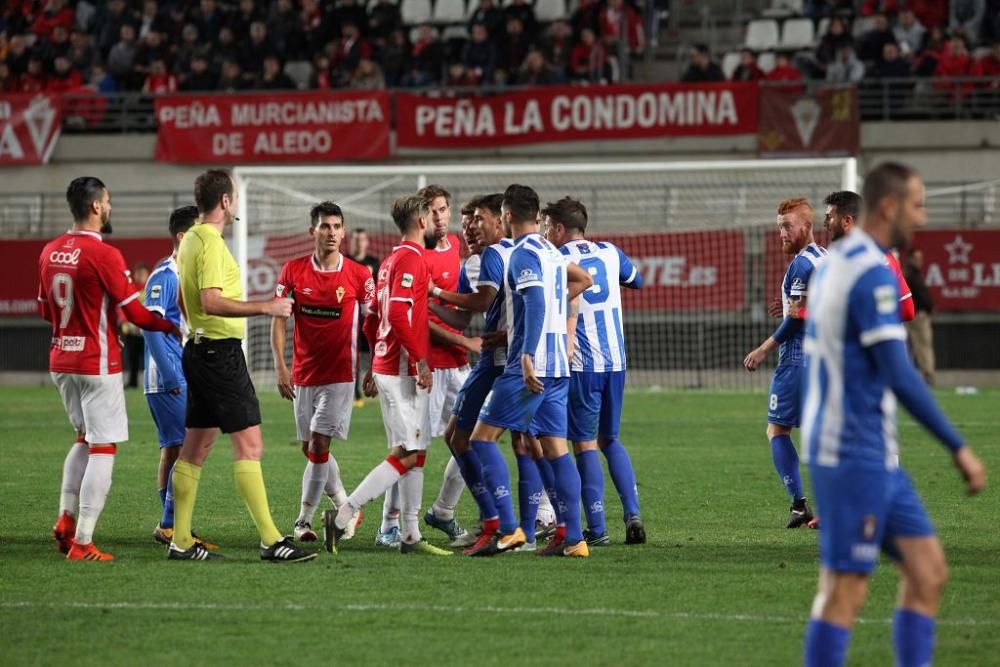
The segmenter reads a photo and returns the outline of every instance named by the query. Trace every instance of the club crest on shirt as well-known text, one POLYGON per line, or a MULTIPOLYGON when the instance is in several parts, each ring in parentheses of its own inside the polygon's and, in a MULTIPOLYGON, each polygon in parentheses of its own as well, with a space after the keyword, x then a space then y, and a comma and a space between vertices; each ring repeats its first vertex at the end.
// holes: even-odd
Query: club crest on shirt
POLYGON ((343 286, 338 286, 338 287, 335 293, 338 301, 338 303, 340 303, 346 291, 343 286))
POLYGON ((282 284, 278 283, 276 286, 276 295, 279 299, 283 296, 286 289, 286 286, 282 284))

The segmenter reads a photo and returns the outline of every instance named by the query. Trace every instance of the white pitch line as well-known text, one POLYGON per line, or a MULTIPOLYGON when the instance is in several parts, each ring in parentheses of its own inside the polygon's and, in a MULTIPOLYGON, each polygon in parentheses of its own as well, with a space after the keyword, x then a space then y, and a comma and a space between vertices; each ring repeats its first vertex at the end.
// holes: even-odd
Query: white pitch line
MULTIPOLYGON (((476 607, 398 603, 389 604, 375 603, 352 603, 330 606, 289 603, 245 604, 147 602, 75 602, 1 601, 0 609, 44 608, 49 609, 109 609, 183 611, 324 611, 359 612, 410 611, 436 613, 463 614, 469 613, 486 614, 620 617, 635 618, 660 618, 684 620, 748 623, 769 623, 806 624, 806 617, 691 612, 604 608, 520 607, 474 606, 476 607)), ((948 626, 1000 626, 1000 619, 982 619, 939 619, 936 624, 948 626)), ((892 618, 858 618, 858 624, 891 625, 892 618)))

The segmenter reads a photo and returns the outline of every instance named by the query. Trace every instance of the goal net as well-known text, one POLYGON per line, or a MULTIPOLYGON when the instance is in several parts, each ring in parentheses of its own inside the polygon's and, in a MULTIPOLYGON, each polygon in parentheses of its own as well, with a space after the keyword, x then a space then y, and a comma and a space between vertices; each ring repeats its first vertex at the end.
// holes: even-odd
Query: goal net
MULTIPOLYGON (((383 259, 399 239, 388 212, 394 199, 432 183, 442 184, 452 195, 452 231, 459 234, 460 206, 474 196, 502 191, 513 182, 532 186, 544 203, 569 195, 585 203, 589 214, 587 237, 617 243, 639 267, 646 285, 641 291, 624 290, 624 324, 631 386, 729 389, 767 387, 768 372, 746 373, 741 366, 745 355, 771 332, 778 323, 767 316, 766 304, 777 297, 788 258, 781 254, 775 226, 776 205, 785 198, 807 196, 817 211, 815 228, 822 233, 822 198, 836 189, 856 189, 856 166, 854 158, 837 159, 682 162, 471 164, 361 167, 242 167, 235 170, 240 196, 240 219, 234 230, 234 250, 241 267, 249 299, 272 294, 282 263, 313 251, 308 232, 310 207, 326 199, 340 204, 349 229, 366 229, 371 239, 370 252, 383 259)), ((269 320, 254 317, 248 321, 248 365, 261 387, 273 383, 269 320)))

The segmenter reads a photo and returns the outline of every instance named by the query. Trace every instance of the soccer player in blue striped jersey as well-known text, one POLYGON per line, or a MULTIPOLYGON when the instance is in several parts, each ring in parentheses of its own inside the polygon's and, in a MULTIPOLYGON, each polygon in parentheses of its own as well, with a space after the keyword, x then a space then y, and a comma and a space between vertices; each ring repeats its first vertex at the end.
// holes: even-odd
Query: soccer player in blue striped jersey
POLYGON ((626 362, 621 286, 633 289, 642 288, 642 277, 633 263, 619 248, 608 242, 591 242, 584 237, 588 221, 587 210, 581 202, 566 196, 542 210, 546 238, 570 260, 591 274, 594 284, 581 295, 571 366, 568 423, 582 485, 582 496, 588 527, 584 534, 589 546, 609 545, 604 512, 604 477, 597 452, 599 448, 607 460, 609 471, 622 503, 626 530, 626 544, 644 543, 646 539, 644 526, 640 516, 635 473, 629 455, 618 438, 625 382, 626 362))
MULTIPOLYGON (((487 395, 506 364, 509 324, 507 313, 512 306, 505 279, 507 267, 514 245, 501 218, 502 193, 479 197, 473 212, 475 231, 466 237, 474 254, 467 260, 460 277, 458 294, 442 290, 438 292, 441 302, 459 306, 459 310, 443 309, 439 316, 448 324, 460 330, 467 327, 473 312, 486 312, 483 339, 493 341, 485 345, 478 363, 460 392, 453 409, 453 416, 444 437, 461 467, 463 476, 479 507, 482 524, 478 539, 467 551, 473 552, 484 546, 498 530, 499 520, 495 504, 482 477, 481 462, 469 443, 472 430, 487 395)), ((518 484, 520 524, 527 540, 525 548, 534 547, 536 520, 544 510, 549 514, 543 523, 549 524, 552 511, 545 494, 537 462, 542 456, 540 444, 513 432, 512 441, 519 472, 518 484)))
POLYGON ((892 630, 896 666, 905 667, 929 666, 933 660, 935 619, 948 572, 944 554, 926 511, 907 474, 899 467, 896 414, 897 401, 947 448, 971 495, 985 488, 985 468, 942 413, 908 357, 899 313, 897 280, 884 261, 887 247, 905 247, 917 226, 925 224, 924 189, 920 176, 903 164, 887 163, 875 167, 865 180, 863 198, 867 209, 861 227, 832 245, 829 260, 817 270, 810 284, 810 309, 806 332, 803 421, 804 454, 811 474, 817 505, 824 518, 819 542, 821 561, 819 585, 806 635, 804 663, 807 667, 843 665, 853 624, 866 599, 869 579, 881 550, 897 563, 901 576, 892 630))
MULTIPOLYGON (((182 349, 178 340, 170 335, 149 331, 143 331, 145 343, 144 385, 146 398, 158 435, 160 455, 157 477, 162 509, 161 518, 153 533, 154 540, 168 546, 173 536, 173 518, 172 471, 183 443, 185 432, 186 390, 187 386, 181 363, 182 349)), ((144 304, 148 310, 155 312, 177 325, 187 335, 186 327, 178 303, 178 271, 176 261, 176 252, 181 239, 198 218, 197 206, 186 206, 176 209, 170 216, 168 225, 173 245, 173 253, 158 264, 148 279, 145 288, 144 304)))
POLYGON ((545 455, 553 470, 553 502, 559 506, 565 525, 565 547, 540 554, 585 557, 590 554, 580 524, 580 477, 568 453, 566 441, 569 362, 567 351, 567 321, 570 316, 568 303, 593 283, 591 277, 578 266, 572 265, 538 233, 539 200, 536 192, 527 186, 512 185, 505 191, 502 206, 503 223, 509 226, 515 241, 503 283, 511 298, 507 302, 507 317, 512 324, 505 369, 496 380, 474 427, 470 443, 479 455, 488 487, 492 490, 499 517, 499 531, 488 542, 470 555, 487 556, 517 548, 528 541, 525 532, 515 517, 510 490, 509 472, 497 446, 497 439, 507 430, 538 435, 545 455))
POLYGON ((806 198, 784 200, 778 206, 777 224, 783 253, 793 257, 782 281, 781 291, 783 318, 775 332, 744 358, 744 367, 751 372, 755 371, 775 348, 779 348, 779 360, 773 376, 769 392, 767 436, 770 442, 774 467, 792 503, 786 528, 796 528, 808 525, 813 518, 802 487, 798 455, 791 437, 791 430, 799 426, 800 418, 802 368, 804 361, 802 346, 804 335, 804 321, 790 310, 800 311, 806 307, 809 280, 814 270, 826 258, 826 250, 815 243, 813 235, 814 212, 806 198))

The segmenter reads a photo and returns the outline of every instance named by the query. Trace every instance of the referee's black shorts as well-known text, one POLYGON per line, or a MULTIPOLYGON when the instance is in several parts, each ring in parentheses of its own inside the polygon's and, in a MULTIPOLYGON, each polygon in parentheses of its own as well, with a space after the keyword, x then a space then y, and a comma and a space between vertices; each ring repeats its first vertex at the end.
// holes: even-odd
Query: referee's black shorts
POLYGON ((187 401, 185 425, 189 428, 218 428, 225 433, 237 432, 261 423, 260 409, 256 393, 247 369, 241 343, 238 339, 203 340, 199 343, 189 340, 183 350, 182 364, 187 383, 187 401))

